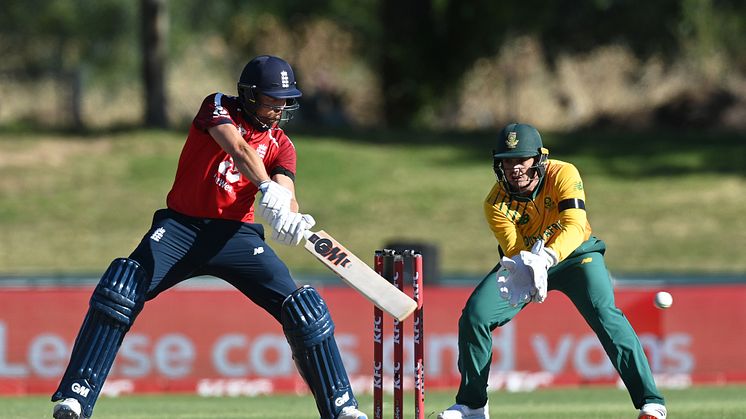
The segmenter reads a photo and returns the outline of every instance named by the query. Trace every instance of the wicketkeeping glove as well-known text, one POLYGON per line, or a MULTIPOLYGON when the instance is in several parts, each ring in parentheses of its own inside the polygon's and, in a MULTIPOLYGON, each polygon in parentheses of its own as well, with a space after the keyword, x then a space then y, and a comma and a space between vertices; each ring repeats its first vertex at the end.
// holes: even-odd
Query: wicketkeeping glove
POLYGON ((531 293, 534 287, 532 276, 530 271, 523 263, 519 254, 511 258, 503 257, 501 261, 501 267, 497 272, 497 279, 499 292, 501 297, 509 302, 514 308, 521 304, 525 304, 531 300, 531 293))
POLYGON ((533 287, 531 294, 533 301, 541 303, 546 299, 548 288, 547 282, 548 278, 548 269, 557 264, 557 257, 555 252, 548 248, 544 248, 544 240, 538 240, 532 248, 530 253, 525 251, 520 251, 520 256, 525 266, 528 267, 532 277, 533 287))
POLYGON ((262 195, 256 206, 256 211, 259 215, 270 223, 274 222, 279 218, 284 218, 290 211, 290 205, 292 197, 292 192, 288 189, 273 181, 268 180, 261 183, 258 188, 262 195))

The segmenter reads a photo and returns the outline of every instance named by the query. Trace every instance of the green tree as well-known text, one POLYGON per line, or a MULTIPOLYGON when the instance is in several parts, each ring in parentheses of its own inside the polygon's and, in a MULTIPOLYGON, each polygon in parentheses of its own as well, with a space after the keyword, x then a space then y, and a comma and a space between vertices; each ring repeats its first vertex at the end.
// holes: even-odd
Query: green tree
POLYGON ((680 18, 680 0, 665 0, 654 2, 634 2, 619 0, 581 0, 573 2, 547 2, 536 0, 497 2, 489 0, 460 1, 456 0, 421 0, 402 2, 395 0, 382 0, 380 21, 385 29, 380 41, 380 68, 384 79, 387 122, 397 126, 411 125, 420 110, 429 104, 450 99, 453 88, 477 59, 494 55, 499 51, 504 41, 512 37, 527 35, 539 38, 550 60, 562 52, 590 50, 599 45, 624 42, 641 55, 664 51, 676 52, 677 40, 676 24, 680 18))
POLYGON ((142 0, 138 3, 125 0, 5 0, 0 17, 0 72, 6 79, 33 80, 52 77, 64 88, 66 123, 82 127, 81 96, 93 76, 132 80, 141 75, 145 89, 145 120, 148 125, 166 125, 165 65, 168 57, 195 53, 193 41, 212 36, 221 36, 235 53, 229 54, 229 65, 239 68, 252 53, 266 18, 287 31, 289 40, 299 38, 305 21, 321 18, 333 21, 355 36, 359 57, 381 77, 384 123, 398 128, 427 124, 423 117, 430 108, 442 108, 459 93, 454 91, 478 59, 496 55, 507 40, 526 35, 538 39, 550 64, 563 53, 589 51, 603 44, 625 44, 642 57, 656 55, 674 60, 682 55, 698 58, 714 74, 722 68, 739 71, 746 70, 746 54, 741 53, 746 39, 746 2, 735 0, 663 0, 652 2, 635 2, 627 0, 581 0, 570 2, 468 0, 358 0, 278 0, 271 2, 247 2, 243 0, 225 0, 208 4, 198 0, 142 0))
POLYGON ((132 52, 132 44, 128 42, 133 34, 132 25, 135 20, 135 9, 128 0, 30 0, 26 1, 5 1, 0 16, 0 51, 4 57, 0 71, 13 79, 37 79, 45 76, 54 78, 67 92, 68 104, 62 107, 68 111, 67 122, 75 128, 83 128, 81 101, 86 74, 90 71, 110 71, 126 60, 132 52))

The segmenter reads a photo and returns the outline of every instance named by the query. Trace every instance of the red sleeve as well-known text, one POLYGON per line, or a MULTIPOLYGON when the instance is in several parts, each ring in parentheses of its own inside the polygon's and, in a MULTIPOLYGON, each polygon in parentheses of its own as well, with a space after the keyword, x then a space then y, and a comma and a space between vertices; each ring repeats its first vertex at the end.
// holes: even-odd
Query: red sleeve
POLYGON ((295 147, 290 139, 284 134, 279 142, 279 148, 277 157, 268 169, 270 175, 278 173, 285 174, 294 179, 296 171, 296 162, 297 160, 295 147))
POLYGON ((231 124, 236 125, 229 112, 225 102, 229 101, 231 98, 221 93, 215 93, 208 96, 204 99, 200 108, 193 121, 194 126, 198 129, 205 131, 212 127, 223 124, 231 124))

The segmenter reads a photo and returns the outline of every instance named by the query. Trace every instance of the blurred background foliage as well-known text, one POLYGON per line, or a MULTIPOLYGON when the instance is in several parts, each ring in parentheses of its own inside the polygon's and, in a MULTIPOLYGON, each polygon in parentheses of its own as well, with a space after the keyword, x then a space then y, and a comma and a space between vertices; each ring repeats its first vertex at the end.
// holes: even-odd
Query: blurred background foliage
POLYGON ((205 95, 217 89, 233 94, 237 77, 248 58, 266 52, 284 57, 294 65, 304 96, 303 125, 353 128, 388 127, 431 129, 490 129, 516 118, 555 131, 604 126, 640 129, 658 126, 746 128, 746 2, 735 0, 663 0, 649 3, 620 0, 580 0, 576 2, 417 0, 403 2, 391 0, 279 0, 271 2, 172 0, 5 0, 0 17, 0 94, 9 99, 0 106, 0 125, 19 123, 76 129, 140 125, 180 126, 191 119, 195 107, 205 95), (145 71, 147 53, 161 47, 165 55, 154 73, 145 71), (163 96, 161 111, 146 105, 146 98, 163 96), (144 113, 164 112, 164 120, 149 120, 144 113), (160 36, 145 43, 148 27, 160 36), (163 82, 148 80, 160 71, 163 82))
MULTIPOLYGON (((613 272, 746 273, 742 242, 746 239, 746 24, 746 2, 734 0, 580 0, 572 2, 458 0, 277 0, 272 2, 172 0, 5 0, 0 11, 0 228, 0 273, 95 271, 135 247, 155 208, 163 206, 187 127, 205 96, 218 90, 233 95, 241 69, 252 56, 267 53, 282 56, 293 65, 303 93, 301 111, 288 129, 300 153, 298 187, 305 210, 361 257, 391 240, 404 238, 438 245, 445 272, 483 273, 495 263, 495 241, 485 227, 480 203, 494 181, 489 154, 496 130, 515 120, 537 125, 554 157, 575 163, 584 175, 593 229, 609 244, 608 262, 613 272)), ((291 267, 308 272, 324 268, 296 249, 277 249, 291 267)))

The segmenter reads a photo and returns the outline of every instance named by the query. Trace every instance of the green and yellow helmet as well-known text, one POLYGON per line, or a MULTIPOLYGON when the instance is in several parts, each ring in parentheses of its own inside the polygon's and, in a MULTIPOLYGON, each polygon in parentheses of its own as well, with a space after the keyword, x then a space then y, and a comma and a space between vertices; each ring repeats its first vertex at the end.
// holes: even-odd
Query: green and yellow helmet
POLYGON ((534 164, 527 170, 537 170, 540 185, 545 175, 549 153, 548 149, 544 148, 541 137, 537 129, 531 125, 518 123, 512 123, 505 126, 500 132, 498 138, 497 148, 493 150, 493 168, 498 180, 503 186, 513 197, 517 198, 518 191, 513 191, 507 180, 501 164, 502 159, 536 157, 534 164))

